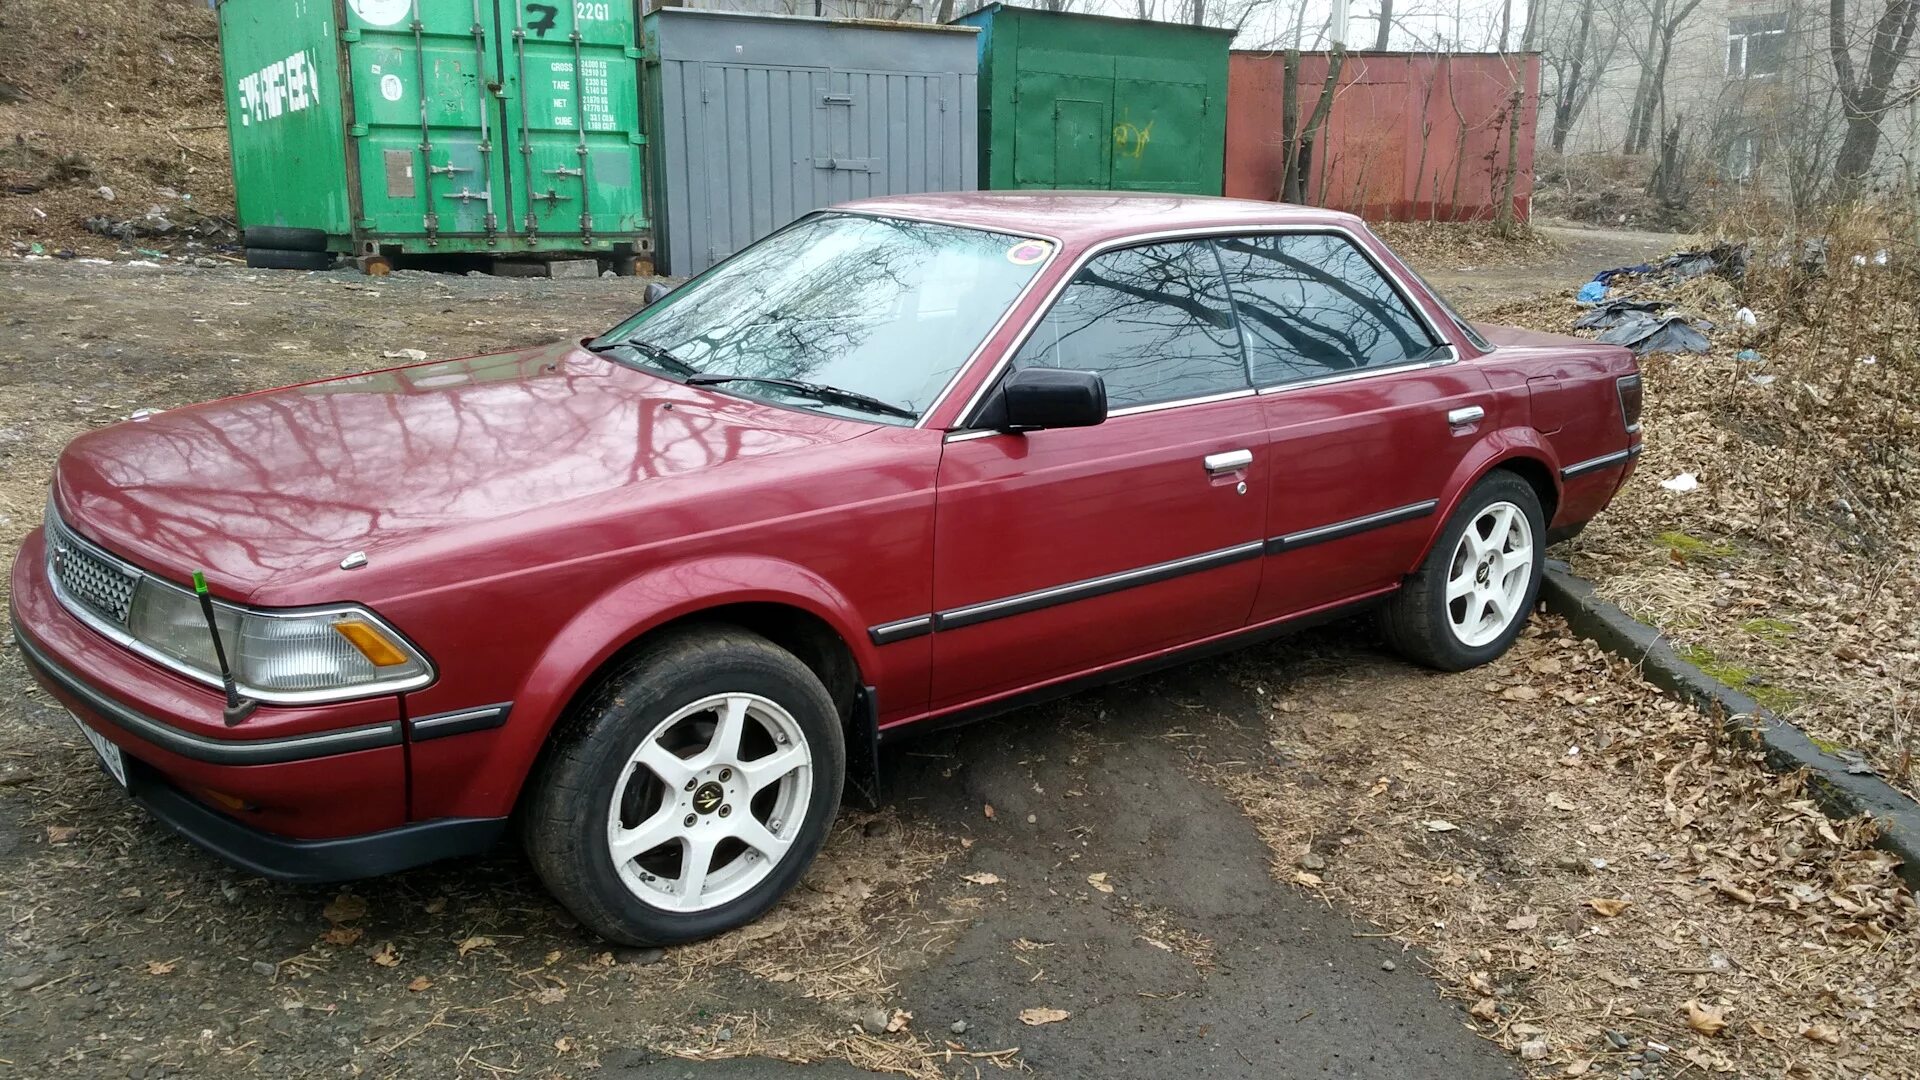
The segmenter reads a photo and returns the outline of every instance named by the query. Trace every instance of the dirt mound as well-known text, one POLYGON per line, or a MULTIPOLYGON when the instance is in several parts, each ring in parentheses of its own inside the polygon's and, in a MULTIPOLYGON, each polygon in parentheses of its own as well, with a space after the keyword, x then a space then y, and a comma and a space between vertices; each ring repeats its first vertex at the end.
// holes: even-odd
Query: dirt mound
POLYGON ((138 4, 110 5, 80 0, 45 0, 31 5, 0 1, 0 204, 0 253, 109 254, 144 248, 182 253, 231 248, 233 207, 231 166, 225 126, 216 17, 204 0, 145 0, 138 4))

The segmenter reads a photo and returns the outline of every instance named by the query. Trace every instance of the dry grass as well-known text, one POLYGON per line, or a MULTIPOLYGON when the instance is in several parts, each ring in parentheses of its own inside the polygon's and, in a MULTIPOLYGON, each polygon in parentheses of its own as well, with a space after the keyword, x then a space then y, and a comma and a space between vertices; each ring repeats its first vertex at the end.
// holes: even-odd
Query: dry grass
MULTIPOLYGON (((1629 611, 1669 632, 1685 654, 1714 675, 1751 693, 1836 752, 1852 752, 1897 784, 1914 792, 1915 717, 1920 711, 1920 351, 1920 271, 1909 243, 1911 224, 1868 210, 1837 215, 1830 227, 1802 234, 1751 209, 1720 234, 1752 246, 1750 269, 1742 280, 1710 277, 1675 285, 1641 280, 1619 291, 1663 300, 1717 325, 1709 355, 1646 357, 1645 452, 1636 477, 1570 550, 1573 566, 1629 611), (1687 473, 1698 476, 1699 489, 1674 493, 1657 483, 1687 473), (1755 313, 1757 326, 1742 328, 1735 314, 1743 304, 1755 313), (1816 242, 1826 253, 1817 264, 1802 257, 1816 242), (1762 362, 1737 357, 1751 347, 1762 362)), ((1477 311, 1476 317, 1565 333, 1577 310, 1567 298, 1550 296, 1477 311)))
POLYGON ((1720 737, 1716 725, 1641 683, 1631 668, 1550 622, 1529 632, 1508 657, 1470 676, 1438 676, 1405 668, 1359 684, 1333 677, 1309 676, 1277 698, 1269 726, 1273 763, 1212 770, 1244 806, 1275 855, 1275 876, 1356 911, 1398 939, 1423 948, 1443 992, 1469 1005, 1477 1033, 1517 1053, 1545 1075, 1706 1074, 1781 1077, 1912 1077, 1920 1052, 1920 915, 1889 854, 1871 846, 1872 823, 1831 821, 1809 800, 1798 777, 1777 777, 1720 737))
POLYGON ((215 18, 203 0, 154 0, 114 5, 77 0, 8 1, 0 5, 0 78, 12 100, 0 106, 0 242, 41 243, 46 249, 109 254, 121 245, 87 230, 86 219, 101 214, 121 221, 161 204, 175 218, 232 217, 233 197, 215 18), (96 193, 102 185, 114 190, 111 203, 96 193), (192 198, 168 199, 163 187, 192 198))
POLYGON ((1372 222, 1370 226, 1399 256, 1419 265, 1458 267, 1483 267, 1512 265, 1540 261, 1551 256, 1555 250, 1555 243, 1543 233, 1523 228, 1513 237, 1502 237, 1492 223, 1416 222, 1372 222))

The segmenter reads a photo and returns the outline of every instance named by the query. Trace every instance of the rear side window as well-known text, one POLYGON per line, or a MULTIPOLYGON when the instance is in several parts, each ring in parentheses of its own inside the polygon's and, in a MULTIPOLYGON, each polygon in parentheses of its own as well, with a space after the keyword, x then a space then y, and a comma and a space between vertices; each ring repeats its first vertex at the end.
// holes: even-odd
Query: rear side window
POLYGON ((1129 248, 1101 254, 1082 267, 1012 361, 1012 368, 1055 367, 1099 372, 1105 379, 1110 407, 1116 409, 1246 389, 1250 386, 1224 282, 1214 255, 1205 241, 1186 241, 1129 248))
POLYGON ((1227 238, 1217 244, 1245 339, 1254 380, 1259 385, 1276 385, 1403 363, 1424 356, 1436 342, 1373 263, 1345 237, 1326 234, 1279 234, 1227 238))

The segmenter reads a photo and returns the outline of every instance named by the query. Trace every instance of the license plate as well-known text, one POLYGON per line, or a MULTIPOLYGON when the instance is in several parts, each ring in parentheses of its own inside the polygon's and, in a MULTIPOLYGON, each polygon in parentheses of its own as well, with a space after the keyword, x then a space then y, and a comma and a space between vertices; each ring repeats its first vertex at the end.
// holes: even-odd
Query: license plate
POLYGON ((97 753, 105 770, 124 788, 127 784, 127 777, 121 749, 91 728, 76 716, 75 722, 89 743, 97 753))

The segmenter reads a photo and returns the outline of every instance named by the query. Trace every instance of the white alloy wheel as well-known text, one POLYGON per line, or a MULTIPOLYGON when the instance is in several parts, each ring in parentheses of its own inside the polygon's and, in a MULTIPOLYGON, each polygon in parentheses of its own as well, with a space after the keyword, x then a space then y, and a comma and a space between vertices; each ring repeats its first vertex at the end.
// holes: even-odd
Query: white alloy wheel
POLYGON ((606 840, 621 882, 645 904, 666 911, 690 913, 714 909, 749 892, 772 872, 799 836, 814 792, 813 752, 800 725, 784 707, 765 697, 748 693, 723 693, 700 699, 672 713, 638 744, 617 782, 608 810, 606 840))
POLYGON ((1470 648, 1478 648, 1500 637, 1522 615, 1533 573, 1534 539, 1529 517, 1519 506, 1501 500, 1485 506, 1465 529, 1449 563, 1445 596, 1449 625, 1458 642, 1470 648))

